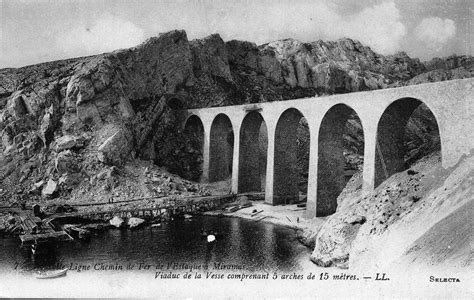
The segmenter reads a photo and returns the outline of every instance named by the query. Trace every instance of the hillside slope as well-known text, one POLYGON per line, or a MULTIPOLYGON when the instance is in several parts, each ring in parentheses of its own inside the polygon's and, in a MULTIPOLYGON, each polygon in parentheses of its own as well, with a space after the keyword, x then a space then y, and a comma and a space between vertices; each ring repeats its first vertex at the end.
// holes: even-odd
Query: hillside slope
POLYGON ((455 166, 446 170, 441 167, 439 155, 434 154, 415 163, 409 170, 395 174, 379 186, 373 194, 362 198, 358 190, 354 188, 355 184, 349 184, 339 200, 340 204, 336 213, 329 218, 317 236, 315 249, 311 257, 315 263, 325 266, 332 265, 366 272, 388 270, 401 274, 408 269, 441 270, 445 273, 449 270, 469 272, 472 267, 472 246, 474 242, 472 223, 474 199, 474 157, 472 153, 465 157, 455 166))

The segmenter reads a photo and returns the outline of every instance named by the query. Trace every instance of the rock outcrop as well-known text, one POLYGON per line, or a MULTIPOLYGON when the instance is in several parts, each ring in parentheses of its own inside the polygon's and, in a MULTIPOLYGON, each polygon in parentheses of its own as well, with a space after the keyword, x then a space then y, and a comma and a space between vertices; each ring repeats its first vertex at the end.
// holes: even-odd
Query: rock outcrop
POLYGON ((57 184, 53 179, 49 179, 46 185, 46 186, 43 187, 42 192, 42 196, 45 197, 52 197, 57 191, 57 184))
MULTIPOLYGON (((150 160, 176 174, 195 179, 199 178, 202 155, 193 140, 183 135, 178 125, 183 121, 179 109, 263 102, 382 88, 431 81, 473 76, 472 57, 456 56, 424 63, 409 57, 403 52, 388 56, 379 55, 357 41, 342 39, 332 42, 321 41, 305 43, 290 39, 273 42, 258 46, 250 42, 236 40, 225 42, 216 34, 200 40, 188 41, 185 31, 172 31, 147 40, 139 46, 98 55, 52 62, 15 69, 0 69, 0 189, 4 190, 3 200, 12 199, 29 191, 34 183, 51 179, 60 182, 57 195, 65 196, 75 188, 75 184, 97 183, 95 176, 110 165, 120 166, 135 158, 150 160), (17 168, 18 164, 29 167, 17 168)), ((361 149, 360 130, 351 120, 348 124, 349 134, 348 149, 361 149)), ((357 169, 361 154, 354 150, 347 155, 349 167, 357 169)), ((426 133, 416 122, 412 122, 413 138, 426 133)), ((424 153, 416 143, 410 146, 412 157, 420 157, 424 153)), ((425 139, 416 138, 426 144, 425 139)))
POLYGON ((467 222, 467 214, 458 213, 461 207, 472 207, 473 200, 472 195, 472 176, 474 165, 472 154, 466 157, 453 168, 446 170, 440 167, 440 153, 425 157, 413 165, 409 170, 395 174, 379 186, 372 195, 361 197, 357 182, 350 183, 340 197, 337 212, 329 217, 317 235, 315 247, 311 257, 312 261, 321 266, 334 266, 353 270, 374 271, 390 266, 389 270, 397 270, 401 267, 398 263, 403 262, 405 267, 412 263, 409 258, 415 259, 413 253, 417 252, 416 261, 429 261, 430 266, 456 264, 461 268, 467 267, 469 256, 469 238, 456 238, 452 236, 455 232, 465 230, 461 224, 467 222), (438 232, 434 232, 437 224, 442 219, 446 227, 438 232), (452 213, 465 219, 458 221, 452 213), (430 243, 422 242, 431 239, 430 243))
POLYGON ((64 150, 68 150, 78 148, 80 148, 84 146, 84 138, 70 135, 66 135, 61 137, 56 140, 56 149, 55 147, 56 152, 60 152, 64 150))
POLYGON ((109 219, 109 223, 112 227, 113 226, 117 228, 121 228, 125 223, 123 219, 117 216, 114 216, 110 221, 109 219))
POLYGON ((127 220, 127 224, 131 230, 132 229, 137 228, 143 225, 145 221, 146 220, 144 220, 140 218, 132 217, 127 220))
POLYGON ((102 143, 98 148, 98 157, 100 161, 108 165, 114 165, 121 166, 126 160, 129 156, 133 148, 133 142, 131 134, 126 129, 118 128, 115 132, 102 143))
POLYGON ((79 171, 81 167, 79 164, 79 160, 76 154, 69 150, 68 150, 60 152, 56 155, 54 163, 55 163, 55 168, 58 173, 61 174, 73 172, 77 172, 79 171))
POLYGON ((129 119, 133 117, 135 112, 133 107, 144 105, 146 100, 153 98, 158 101, 160 95, 171 94, 175 93, 178 86, 192 83, 193 78, 191 54, 188 40, 184 31, 173 31, 148 40, 136 48, 121 50, 97 56, 81 66, 69 81, 66 92, 66 106, 76 111, 77 118, 84 123, 91 122, 100 124, 104 122, 112 122, 117 119, 129 119))
POLYGON ((423 73, 412 78, 406 82, 407 85, 411 85, 424 83, 429 82, 434 82, 450 80, 460 79, 472 77, 474 73, 474 59, 472 61, 462 66, 452 69, 437 69, 423 73))
POLYGON ((190 44, 192 53, 193 71, 196 77, 205 76, 217 76, 228 81, 232 81, 232 76, 230 71, 228 53, 224 42, 218 34, 215 34, 203 39, 191 41, 190 44))

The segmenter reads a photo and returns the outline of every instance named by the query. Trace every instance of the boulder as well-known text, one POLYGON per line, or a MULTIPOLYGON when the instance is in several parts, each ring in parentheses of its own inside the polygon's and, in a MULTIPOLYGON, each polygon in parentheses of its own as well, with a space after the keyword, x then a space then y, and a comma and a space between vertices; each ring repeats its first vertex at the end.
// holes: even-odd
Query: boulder
POLYGON ((84 146, 84 141, 82 137, 78 137, 70 135, 65 135, 56 140, 56 152, 60 152, 64 150, 67 150, 75 148, 80 148, 84 146))
POLYGON ((67 173, 76 172, 80 169, 75 154, 70 151, 71 150, 67 150, 62 152, 58 153, 55 159, 55 167, 59 174, 67 173))
POLYGON ((124 220, 121 218, 117 216, 115 216, 109 221, 110 225, 111 225, 117 228, 121 228, 124 224, 124 220))
POLYGON ((10 115, 14 117, 15 118, 19 118, 24 115, 28 113, 25 103, 22 97, 21 92, 15 92, 8 101, 7 104, 7 109, 10 115))
POLYGON ((252 206, 251 205, 251 203, 248 197, 246 196, 240 195, 242 196, 238 196, 236 203, 242 207, 252 206))
POLYGON ((176 185, 176 189, 181 192, 183 192, 187 191, 187 190, 184 184, 180 182, 179 181, 176 185))
POLYGON ((90 79, 85 76, 76 75, 71 78, 68 84, 66 92, 66 96, 69 101, 74 101, 71 99, 75 99, 76 105, 79 105, 85 102, 89 101, 93 99, 95 95, 95 91, 94 86, 90 79))
POLYGON ((131 135, 129 131, 124 129, 118 129, 113 135, 108 138, 99 146, 98 151, 98 159, 102 162, 109 165, 114 165, 119 166, 123 164, 129 156, 131 151, 133 150, 133 143, 131 135))
POLYGON ((53 138, 54 134, 55 121, 54 118, 54 108, 52 104, 46 111, 46 112, 43 117, 40 126, 40 137, 45 145, 49 145, 53 138))
POLYGON ((31 190, 32 192, 39 191, 43 186, 45 182, 43 181, 45 180, 41 180, 41 181, 34 183, 32 188, 31 190))
POLYGON ((297 230, 296 235, 299 242, 308 247, 314 249, 316 241, 317 234, 318 233, 312 230, 303 230, 299 229, 301 230, 297 230))
POLYGON ((333 266, 343 268, 347 268, 349 263, 349 252, 351 248, 351 245, 357 234, 360 227, 360 224, 353 225, 346 223, 337 223, 332 221, 336 219, 333 216, 329 221, 325 223, 317 235, 315 242, 315 247, 310 259, 317 265, 323 267, 328 267, 333 266))
POLYGON ((144 220, 140 218, 133 217, 128 219, 127 224, 131 229, 134 228, 136 228, 144 224, 145 220, 144 220))
POLYGON ((59 179, 58 180, 58 184, 64 189, 68 190, 73 188, 80 183, 83 179, 82 175, 79 173, 63 173, 59 179))
MULTIPOLYGON (((36 121, 34 117, 30 115, 25 115, 20 118, 12 122, 6 121, 0 121, 0 130, 1 146, 7 149, 11 149, 14 147, 21 148, 26 141, 26 143, 32 140, 31 133, 29 133, 37 127, 36 121)), ((4 113, 7 111, 5 109, 4 113)))
POLYGON ((85 124, 89 125, 89 126, 93 124, 102 124, 102 119, 98 108, 95 103, 91 102, 85 102, 87 103, 82 103, 76 107, 76 111, 78 119, 82 121, 85 124))
POLYGON ((57 184, 53 179, 49 179, 46 185, 45 187, 44 185, 42 192, 42 196, 46 198, 47 197, 51 197, 56 193, 58 185, 57 184))
POLYGON ((108 179, 115 177, 117 174, 118 176, 118 168, 114 166, 113 166, 109 168, 104 170, 99 173, 98 174, 96 178, 99 180, 110 180, 108 179))

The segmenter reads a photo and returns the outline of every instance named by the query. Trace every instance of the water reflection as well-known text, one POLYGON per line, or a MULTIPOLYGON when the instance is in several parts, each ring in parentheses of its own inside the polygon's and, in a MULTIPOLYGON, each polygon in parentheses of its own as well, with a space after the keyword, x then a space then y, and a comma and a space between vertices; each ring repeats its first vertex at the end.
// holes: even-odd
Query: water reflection
POLYGON ((41 244, 35 247, 31 246, 32 247, 25 247, 24 251, 31 251, 30 255, 32 263, 34 269, 48 269, 52 266, 55 266, 58 260, 56 248, 54 244, 48 244, 41 244))

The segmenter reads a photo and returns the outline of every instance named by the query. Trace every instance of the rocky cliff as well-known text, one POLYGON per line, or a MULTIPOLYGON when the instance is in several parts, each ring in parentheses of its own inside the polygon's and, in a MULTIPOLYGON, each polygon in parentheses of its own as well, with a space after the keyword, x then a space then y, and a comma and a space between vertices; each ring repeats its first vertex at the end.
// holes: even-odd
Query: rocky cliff
MULTIPOLYGON (((332 42, 321 41, 305 43, 289 39, 258 46, 250 42, 238 41, 225 42, 216 34, 200 40, 188 41, 185 31, 172 31, 150 39, 136 47, 93 56, 53 62, 20 68, 0 70, 0 128, 2 142, 0 146, 0 196, 3 202, 24 198, 44 197, 66 197, 79 186, 94 185, 99 173, 110 166, 122 167, 127 161, 135 159, 150 160, 176 174, 197 178, 197 174, 189 175, 189 166, 198 165, 199 155, 176 125, 180 122, 179 108, 191 108, 273 101, 374 89, 439 80, 473 77, 473 58, 464 56, 438 59, 425 64, 402 53, 384 57, 356 41, 345 39, 332 42)), ((349 124, 352 140, 360 150, 361 140, 356 126, 349 124)), ((424 131, 413 130, 414 134, 424 131)))

